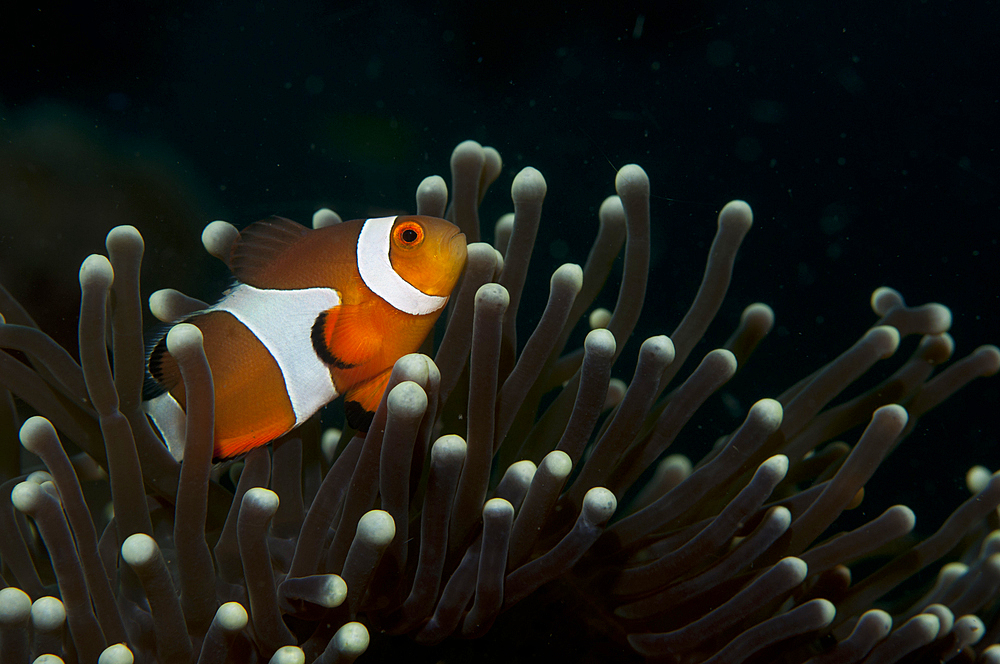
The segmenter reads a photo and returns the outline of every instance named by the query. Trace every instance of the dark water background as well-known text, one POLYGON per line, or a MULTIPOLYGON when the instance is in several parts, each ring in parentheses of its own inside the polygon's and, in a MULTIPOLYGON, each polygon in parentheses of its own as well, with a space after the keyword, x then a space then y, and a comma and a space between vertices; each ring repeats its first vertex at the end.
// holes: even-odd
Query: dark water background
MULTIPOLYGON (((845 348, 875 320, 867 304, 872 289, 891 284, 913 303, 940 301, 952 307, 958 356, 1000 339, 998 89, 997 2, 727 2, 640 3, 594 11, 542 2, 530 4, 463 2, 134 3, 114 6, 26 4, 5 17, 0 44, 0 278, 66 343, 72 345, 79 261, 102 248, 104 232, 118 223, 133 223, 147 236, 146 292, 171 285, 212 301, 228 281, 225 271, 200 251, 199 232, 209 219, 226 218, 240 226, 274 213, 308 222, 311 211, 325 204, 350 219, 385 210, 413 210, 413 189, 426 174, 447 174, 450 150, 467 137, 500 149, 505 169, 483 208, 489 222, 509 209, 508 185, 519 168, 540 168, 550 187, 532 274, 541 299, 551 270, 564 261, 584 262, 601 200, 613 192, 614 169, 632 161, 644 166, 653 184, 653 269, 645 315, 617 373, 627 379, 639 338, 672 330, 697 289, 717 210, 731 197, 749 200, 756 214, 728 301, 699 354, 724 341, 747 303, 764 300, 777 314, 777 329, 728 391, 744 411, 757 398, 774 395, 845 348)), ((977 461, 998 468, 1000 379, 981 380, 930 416, 870 484, 868 518, 896 501, 917 505, 918 529, 932 530, 964 496, 964 470, 977 461)), ((696 457, 739 421, 716 403, 678 445, 696 457)))

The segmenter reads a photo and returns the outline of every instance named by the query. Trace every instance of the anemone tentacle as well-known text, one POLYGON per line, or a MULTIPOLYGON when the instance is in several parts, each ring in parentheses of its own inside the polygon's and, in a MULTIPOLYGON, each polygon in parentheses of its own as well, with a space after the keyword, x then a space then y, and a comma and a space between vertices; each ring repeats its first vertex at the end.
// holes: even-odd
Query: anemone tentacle
MULTIPOLYGON (((881 287, 870 298, 875 318, 854 345, 779 394, 755 401, 742 424, 693 461, 670 452, 675 441, 700 437, 691 420, 749 360, 774 325, 776 313, 760 302, 747 306, 736 331, 685 375, 682 366, 706 337, 732 281, 737 252, 754 219, 749 204, 735 200, 722 207, 699 292, 672 333, 643 340, 630 383, 616 377, 618 357, 659 294, 646 293, 650 256, 650 181, 636 164, 618 171, 615 195, 599 206, 600 230, 585 264, 556 268, 535 332, 519 343, 516 322, 528 307, 528 270, 548 185, 538 170, 523 168, 510 187, 514 213, 498 222, 493 246, 479 241, 479 204, 502 171, 499 153, 466 140, 451 155, 452 187, 436 176, 423 180, 415 197, 419 214, 448 215, 470 238, 467 270, 445 318, 435 358, 415 353, 397 361, 368 434, 320 430, 317 419, 226 468, 211 469, 212 381, 197 328, 177 324, 166 337, 190 395, 184 463, 175 463, 140 410, 138 275, 143 240, 133 227, 116 227, 107 238, 109 258, 91 255, 81 267, 80 362, 55 345, 4 290, 0 296, 0 351, 0 387, 22 399, 21 412, 38 413, 20 425, 20 441, 38 457, 4 479, 1 500, 0 660, 16 664, 48 656, 83 662, 365 662, 381 656, 445 656, 470 639, 527 638, 519 627, 560 602, 584 622, 602 624, 600 659, 724 662, 1000 662, 1000 476, 978 467, 967 475, 970 497, 927 540, 913 540, 914 511, 900 504, 847 531, 837 517, 859 505, 878 465, 919 426, 917 419, 978 377, 1000 372, 1000 350, 985 345, 952 363, 951 313, 940 303, 909 307, 897 291, 881 287), (624 246, 624 267, 614 311, 593 311, 582 347, 566 349, 624 246), (894 357, 910 336, 920 337, 911 355, 874 388, 853 388, 860 378, 894 357), (948 559, 932 588, 895 600, 891 592, 919 572, 948 559)), ((179 318, 202 304, 170 290, 154 293, 149 309, 161 321, 179 318)), ((226 260, 236 229, 215 220, 201 238, 209 254, 226 260)), ((315 227, 339 222, 332 210, 314 214, 315 227)))

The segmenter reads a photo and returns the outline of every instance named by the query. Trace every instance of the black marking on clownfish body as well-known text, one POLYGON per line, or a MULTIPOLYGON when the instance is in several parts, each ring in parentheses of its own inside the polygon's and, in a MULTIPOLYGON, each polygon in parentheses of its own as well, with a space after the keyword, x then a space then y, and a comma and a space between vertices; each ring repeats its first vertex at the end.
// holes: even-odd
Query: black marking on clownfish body
POLYGON ((335 368, 344 370, 356 367, 357 365, 346 362, 342 360, 330 351, 325 341, 325 330, 328 312, 324 311, 317 316, 311 330, 311 341, 314 349, 319 358, 325 363, 335 368))

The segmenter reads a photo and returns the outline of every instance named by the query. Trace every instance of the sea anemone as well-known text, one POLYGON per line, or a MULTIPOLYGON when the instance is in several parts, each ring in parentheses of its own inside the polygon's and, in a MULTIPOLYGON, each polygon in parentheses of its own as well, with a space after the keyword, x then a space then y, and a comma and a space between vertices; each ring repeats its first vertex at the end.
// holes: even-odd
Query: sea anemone
MULTIPOLYGON (((0 432, 3 589, 0 593, 0 661, 25 662, 349 662, 383 655, 438 660, 473 653, 486 641, 495 658, 527 660, 549 649, 575 660, 642 659, 673 662, 1000 662, 1000 535, 1000 479, 977 467, 966 478, 972 495, 926 540, 913 538, 914 513, 900 504, 847 533, 838 526, 840 513, 858 506, 877 465, 916 427, 919 417, 977 377, 998 372, 1000 351, 987 345, 943 367, 953 353, 949 310, 938 303, 909 308, 895 290, 880 287, 870 299, 877 318, 846 351, 776 396, 756 401, 737 430, 706 446, 701 459, 666 454, 674 440, 702 435, 685 424, 745 363, 773 326, 774 314, 765 304, 748 305, 733 335, 682 378, 680 372, 722 305, 740 243, 753 224, 750 206, 737 200, 722 207, 700 290, 673 334, 644 339, 629 383, 612 374, 643 310, 650 257, 650 186, 639 166, 623 166, 599 212, 600 229, 584 266, 565 264, 552 273, 547 303, 527 341, 517 340, 517 320, 547 186, 540 172, 525 167, 511 183, 514 213, 498 220, 492 244, 480 242, 478 206, 502 169, 498 152, 468 140, 452 154, 451 204, 443 178, 427 177, 417 190, 417 213, 452 218, 469 239, 468 264, 435 351, 399 359, 368 434, 322 430, 316 420, 230 465, 212 468, 213 388, 198 328, 178 322, 165 339, 182 370, 188 405, 184 462, 174 461, 143 411, 144 349, 138 277, 144 242, 134 227, 115 227, 107 237, 108 256, 89 256, 80 269, 79 363, 51 340, 5 290, 0 295, 0 384, 24 403, 19 409, 6 394, 0 432), (915 334, 912 354, 881 380, 842 395, 915 334), (614 311, 593 308, 624 244, 623 270, 614 311), (936 582, 923 589, 903 582, 943 560, 936 582), (590 327, 579 349, 565 350, 586 313, 590 327), (18 427, 18 411, 36 414, 18 427)), ((154 316, 171 323, 206 305, 173 291, 159 291, 149 301, 154 316)), ((210 253, 226 261, 236 230, 214 221, 201 238, 210 253)), ((339 221, 326 209, 314 215, 314 226, 339 221)))

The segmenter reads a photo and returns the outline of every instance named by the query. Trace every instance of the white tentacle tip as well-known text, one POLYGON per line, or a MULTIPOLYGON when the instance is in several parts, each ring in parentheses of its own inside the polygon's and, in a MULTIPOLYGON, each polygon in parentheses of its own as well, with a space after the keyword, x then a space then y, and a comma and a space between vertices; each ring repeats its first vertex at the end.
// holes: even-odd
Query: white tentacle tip
POLYGON ((628 164, 619 169, 615 181, 615 189, 619 196, 625 199, 633 197, 638 197, 649 198, 650 185, 648 176, 644 170, 636 164, 628 164))
POLYGON ((591 524, 603 526, 613 516, 617 506, 617 500, 614 494, 606 488, 602 487, 594 487, 587 491, 583 500, 582 510, 586 518, 591 524))
POLYGON ((159 549, 157 543, 148 535, 141 533, 137 533, 128 537, 123 543, 121 549, 121 553, 122 557, 131 568, 144 567, 154 562, 159 554, 159 549))
POLYGON ((721 225, 732 223, 745 227, 744 232, 752 226, 753 220, 753 215, 751 207, 748 203, 742 200, 733 200, 726 204, 719 213, 718 222, 721 225))
POLYGON ((19 431, 19 438, 22 445, 28 451, 40 456, 47 441, 52 440, 56 437, 55 429, 49 420, 41 416, 32 416, 24 422, 19 431))
POLYGON ((79 272, 79 280, 82 288, 108 289, 112 285, 114 277, 114 270, 108 258, 99 254, 93 254, 84 259, 79 272))
POLYGON ((356 537, 365 541, 376 547, 387 546, 395 536, 395 526, 393 518, 389 513, 382 510, 371 510, 362 516, 357 525, 356 537))
POLYGON ((312 219, 312 225, 314 229, 318 229, 323 228, 341 223, 342 221, 341 217, 335 212, 328 208, 322 208, 313 213, 312 219))
POLYGON ((134 660, 134 656, 131 650, 123 643, 108 646, 101 654, 98 660, 98 664, 133 664, 134 660))
POLYGON ((179 323, 171 328, 166 337, 166 346, 169 353, 177 358, 187 353, 196 352, 203 347, 204 342, 204 338, 200 329, 194 325, 189 323, 179 323))
POLYGON ((516 175, 512 183, 511 190, 512 199, 516 202, 521 201, 535 201, 544 198, 547 191, 547 186, 544 178, 538 170, 532 167, 525 167, 516 175))
POLYGON ((201 238, 203 245, 208 253, 228 264, 232 247, 239 235, 239 231, 231 223, 221 220, 217 220, 207 224, 203 231, 201 238))
POLYGON ((243 630, 248 624, 249 619, 246 609, 238 602, 233 601, 222 604, 217 611, 215 619, 219 626, 226 632, 233 633, 243 630))
POLYGON ((242 500, 242 504, 263 513, 269 518, 277 511, 279 504, 279 497, 275 492, 261 487, 255 487, 248 490, 244 495, 242 500))

